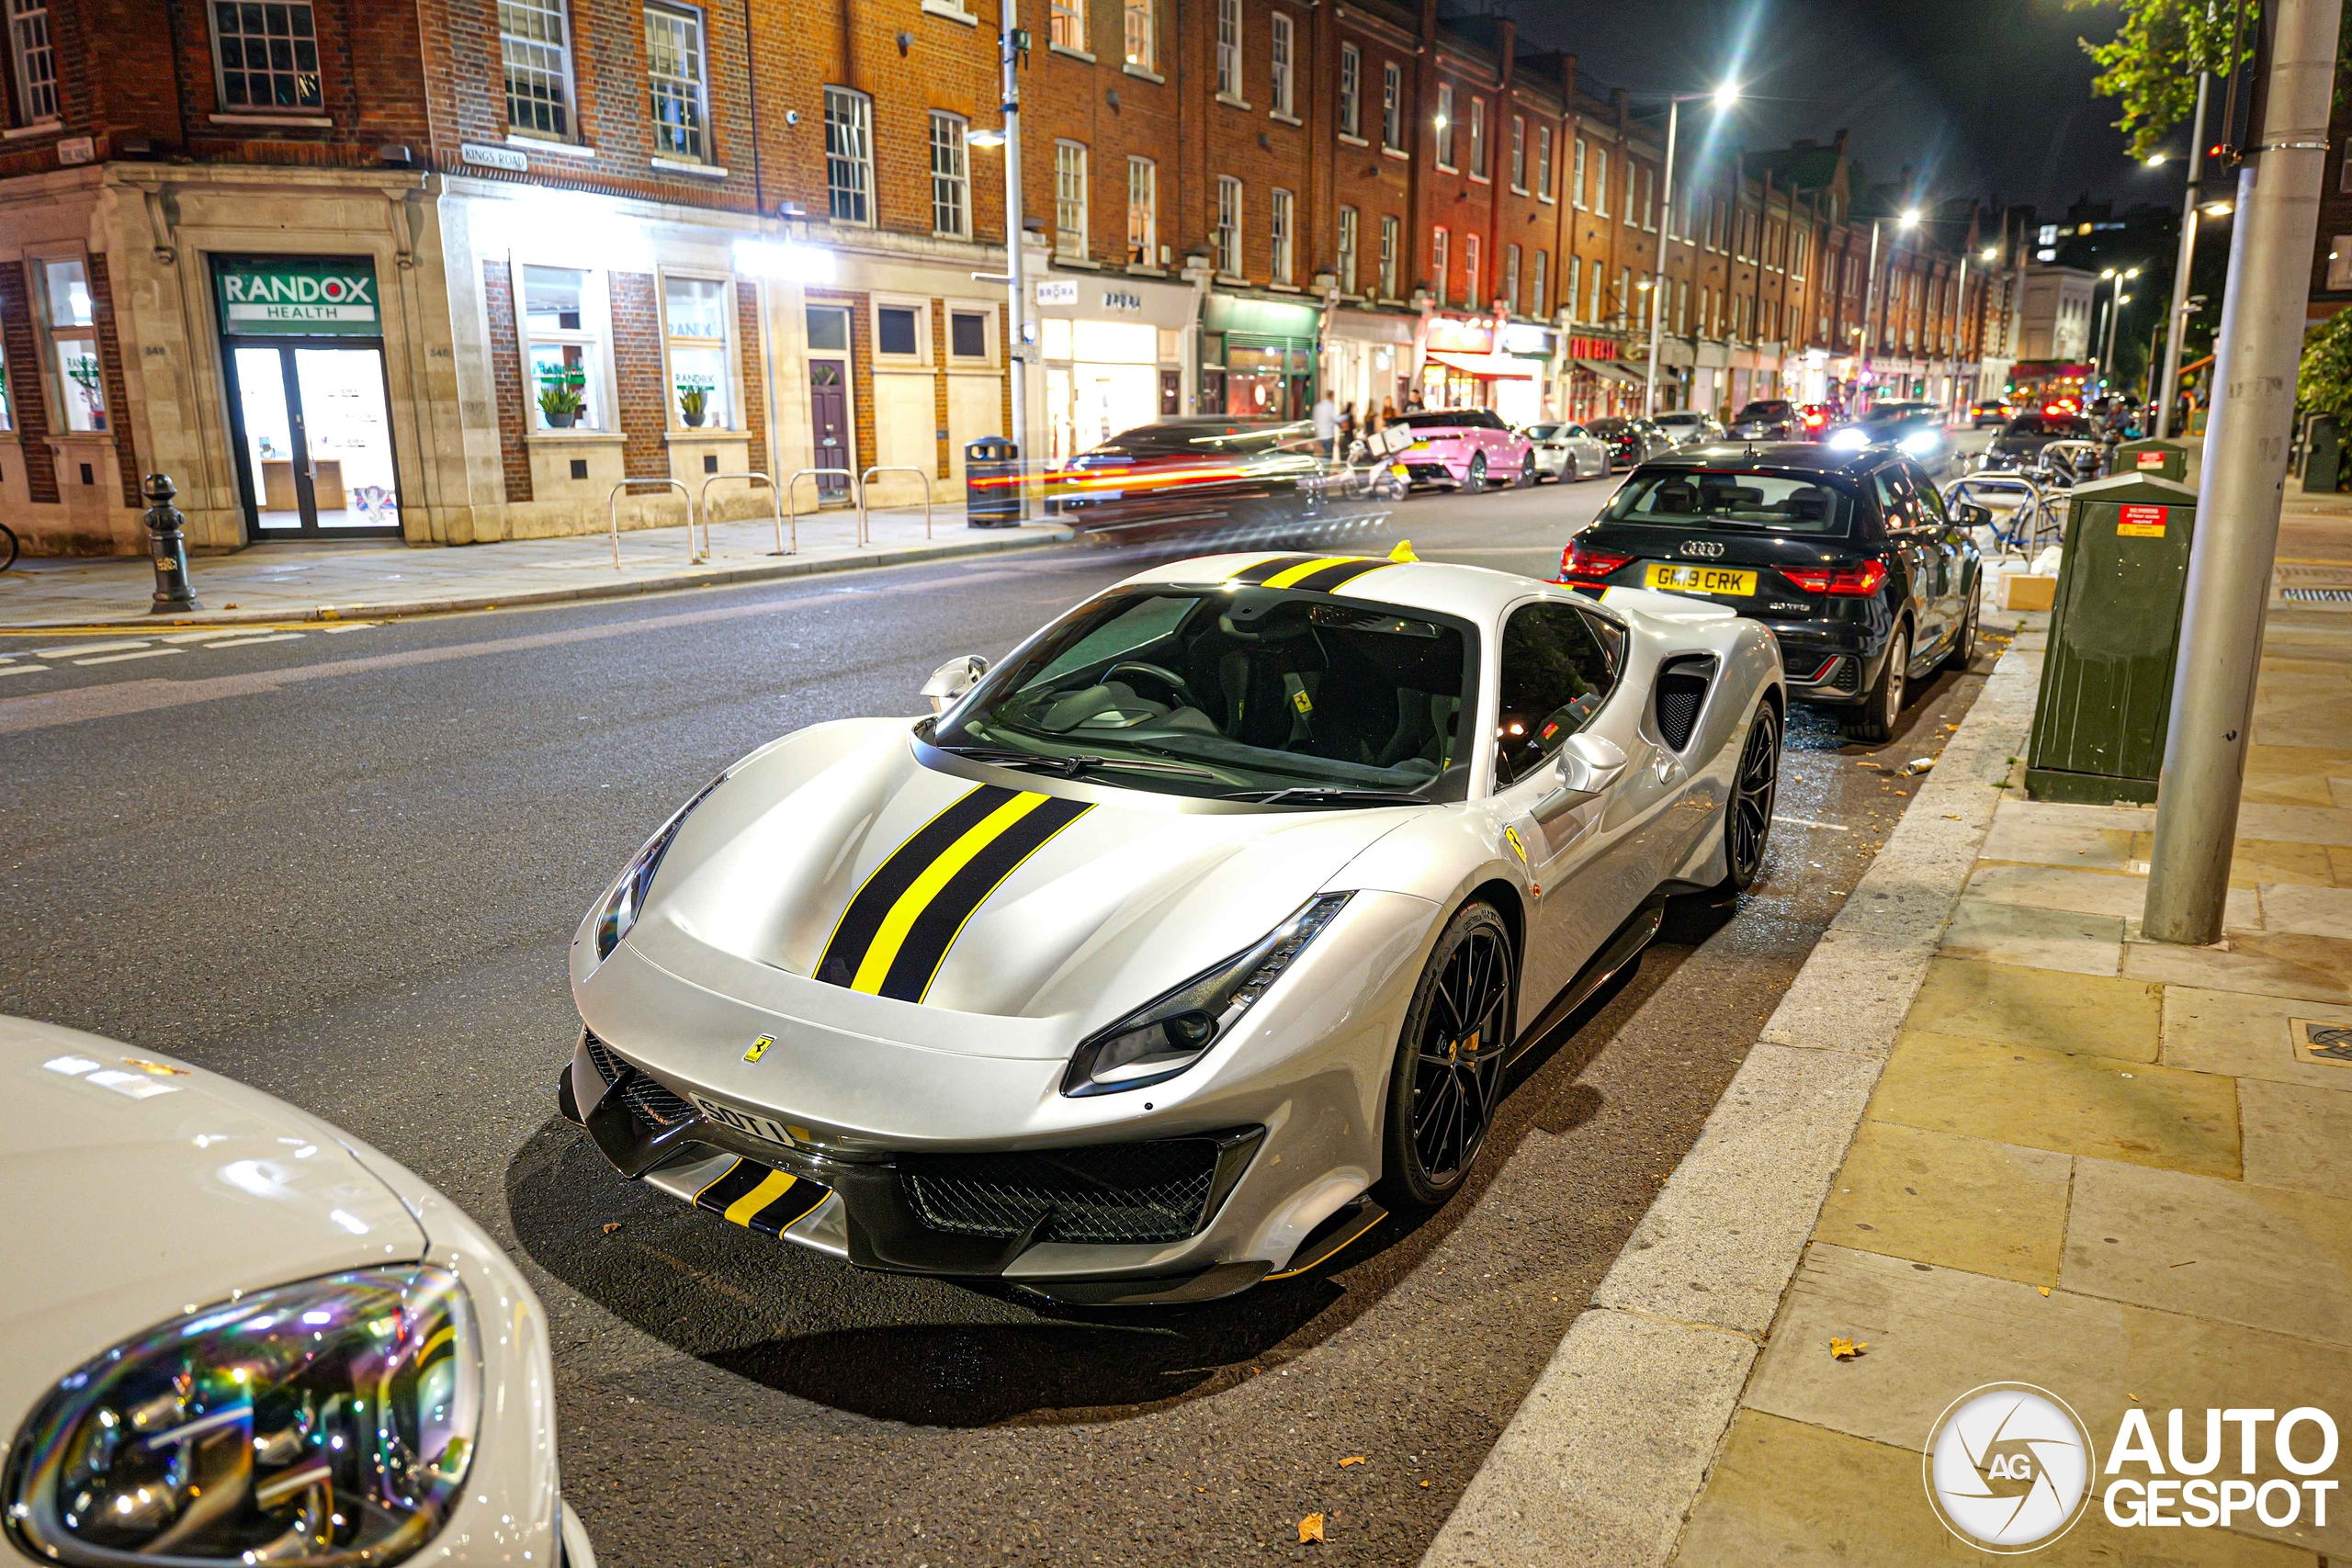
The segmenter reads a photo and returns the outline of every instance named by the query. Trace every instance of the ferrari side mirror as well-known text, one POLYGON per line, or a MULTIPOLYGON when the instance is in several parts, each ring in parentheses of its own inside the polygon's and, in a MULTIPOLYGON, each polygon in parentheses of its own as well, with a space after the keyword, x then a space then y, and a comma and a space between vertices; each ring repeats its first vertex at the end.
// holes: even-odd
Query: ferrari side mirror
POLYGON ((1564 743, 1559 752, 1557 766, 1562 788, 1579 795, 1595 795, 1612 785, 1624 773, 1629 760, 1620 747, 1604 738, 1579 732, 1564 743))
POLYGON ((939 666, 921 689, 921 694, 931 701, 934 714, 940 713, 967 694, 989 671, 990 662, 984 657, 975 654, 957 657, 939 666))

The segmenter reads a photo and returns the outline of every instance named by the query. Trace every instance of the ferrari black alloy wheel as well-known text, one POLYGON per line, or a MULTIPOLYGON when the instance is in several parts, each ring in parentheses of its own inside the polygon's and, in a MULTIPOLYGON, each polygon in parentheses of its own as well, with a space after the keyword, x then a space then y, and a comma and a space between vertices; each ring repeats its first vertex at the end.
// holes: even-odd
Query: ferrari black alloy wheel
POLYGON ((1745 890, 1754 883, 1760 872, 1774 807, 1780 751, 1780 721, 1769 703, 1756 712, 1741 757, 1724 821, 1726 884, 1732 890, 1745 890))
POLYGON ((1392 1082, 1385 1139, 1384 1202, 1435 1208, 1459 1189, 1486 1139, 1501 1090, 1513 1014, 1513 963, 1509 932, 1498 914, 1488 904, 1472 903, 1454 915, 1430 957, 1407 1018, 1392 1082))

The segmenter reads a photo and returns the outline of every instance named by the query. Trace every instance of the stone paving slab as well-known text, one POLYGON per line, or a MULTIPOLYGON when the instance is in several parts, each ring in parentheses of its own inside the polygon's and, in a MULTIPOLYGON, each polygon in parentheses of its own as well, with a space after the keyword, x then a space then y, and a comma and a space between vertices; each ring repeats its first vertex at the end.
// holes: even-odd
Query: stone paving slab
POLYGON ((0 629, 121 625, 144 628, 368 618, 633 595, 656 591, 760 581, 1000 551, 1069 538, 1069 530, 1046 524, 983 530, 967 528, 961 509, 940 509, 927 531, 921 513, 875 513, 865 543, 857 542, 851 514, 829 512, 802 521, 797 553, 777 557, 775 528, 763 522, 714 524, 707 560, 694 562, 682 528, 638 529, 620 534, 618 568, 608 535, 593 535, 430 548, 372 541, 277 542, 191 560, 191 578, 202 609, 169 616, 150 614, 154 574, 145 558, 27 560, 0 576, 0 629))

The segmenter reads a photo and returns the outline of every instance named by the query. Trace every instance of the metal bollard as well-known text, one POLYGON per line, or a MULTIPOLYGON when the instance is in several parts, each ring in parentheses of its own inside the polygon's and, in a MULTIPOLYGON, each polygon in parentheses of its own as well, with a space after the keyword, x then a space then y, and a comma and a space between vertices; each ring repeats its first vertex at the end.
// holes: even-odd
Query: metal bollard
POLYGON ((158 473, 146 476, 142 493, 151 504, 143 520, 153 537, 152 555, 156 582, 150 613, 156 614, 200 610, 192 589, 183 531, 184 515, 170 503, 177 491, 169 475, 158 473))

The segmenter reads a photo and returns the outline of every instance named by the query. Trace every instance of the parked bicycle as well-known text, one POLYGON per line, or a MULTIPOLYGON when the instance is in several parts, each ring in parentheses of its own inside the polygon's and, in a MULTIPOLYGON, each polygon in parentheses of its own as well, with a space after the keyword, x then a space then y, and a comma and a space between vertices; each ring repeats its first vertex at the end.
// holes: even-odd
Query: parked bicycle
POLYGON ((19 547, 17 536, 4 524, 0 524, 0 571, 4 571, 12 567, 17 557, 19 547))
POLYGON ((1951 481, 1942 491, 1948 513, 1954 511, 1961 502, 1972 502, 1986 509, 1993 520, 1983 525, 1989 533, 1992 550, 2000 555, 2033 556, 2048 544, 2063 542, 2064 513, 2054 488, 2019 472, 1977 472, 1951 481))

